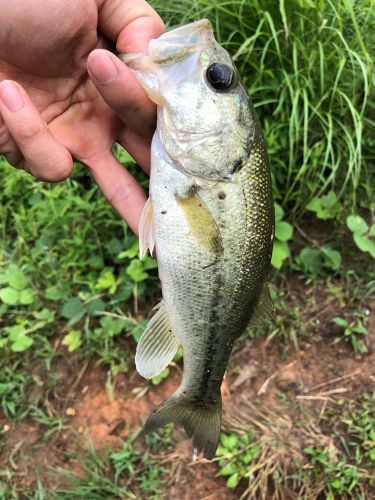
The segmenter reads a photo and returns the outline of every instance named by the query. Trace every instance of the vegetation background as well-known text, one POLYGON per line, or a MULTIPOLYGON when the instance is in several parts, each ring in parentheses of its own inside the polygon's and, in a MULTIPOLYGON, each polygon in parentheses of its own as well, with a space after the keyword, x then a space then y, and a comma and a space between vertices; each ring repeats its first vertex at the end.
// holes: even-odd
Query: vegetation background
MULTIPOLYGON (((206 17, 212 21, 218 40, 229 50, 255 105, 266 137, 272 171, 277 224, 271 281, 273 298, 278 312, 276 324, 250 331, 237 345, 224 387, 224 401, 237 411, 225 411, 223 438, 214 463, 191 462, 191 451, 170 431, 143 439, 138 432, 148 412, 178 382, 180 360, 149 384, 135 375, 133 359, 136 344, 160 295, 155 261, 149 257, 139 261, 137 240, 108 205, 84 169, 77 164, 73 177, 57 185, 44 184, 0 161, 0 461, 0 498, 60 499, 149 498, 364 498, 375 498, 375 197, 375 121, 374 104, 375 4, 373 0, 175 0, 150 2, 171 27, 206 17)), ((147 190, 147 179, 127 153, 116 146, 118 157, 147 190)))

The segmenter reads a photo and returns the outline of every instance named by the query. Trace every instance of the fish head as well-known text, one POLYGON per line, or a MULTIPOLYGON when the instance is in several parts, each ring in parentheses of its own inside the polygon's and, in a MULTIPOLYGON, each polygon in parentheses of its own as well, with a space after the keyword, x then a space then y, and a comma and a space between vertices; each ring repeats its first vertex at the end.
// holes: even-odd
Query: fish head
POLYGON ((158 133, 166 151, 175 166, 186 173, 198 177, 220 180, 230 180, 248 157, 251 146, 261 132, 255 113, 244 88, 240 81, 235 67, 228 53, 215 39, 211 23, 206 19, 170 31, 150 41, 147 54, 133 54, 122 56, 122 60, 132 69, 148 95, 158 106, 158 133))

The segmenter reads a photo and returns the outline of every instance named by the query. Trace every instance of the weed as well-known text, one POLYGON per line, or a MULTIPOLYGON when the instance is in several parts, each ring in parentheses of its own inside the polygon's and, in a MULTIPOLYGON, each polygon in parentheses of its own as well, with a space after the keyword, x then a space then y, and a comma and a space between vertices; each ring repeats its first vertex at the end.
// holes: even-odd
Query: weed
POLYGON ((69 472, 62 470, 70 486, 55 491, 52 497, 57 500, 76 498, 93 498, 97 499, 114 498, 124 498, 135 499, 147 494, 147 498, 153 499, 160 498, 163 481, 164 467, 141 450, 135 440, 140 431, 136 431, 123 443, 121 449, 100 456, 91 445, 86 456, 79 456, 80 463, 84 470, 84 474, 80 474, 80 478, 69 472))
POLYGON ((358 215, 352 215, 347 218, 346 222, 348 227, 353 234, 353 239, 357 247, 363 252, 370 253, 371 257, 375 259, 375 223, 370 228, 364 219, 358 215))
POLYGON ((275 203, 275 236, 273 246, 273 250, 271 262, 275 268, 280 269, 284 261, 290 256, 290 252, 288 242, 292 238, 293 232, 293 227, 287 222, 283 220, 284 215, 284 211, 279 204, 275 203))
POLYGON ((368 331, 365 325, 368 319, 365 315, 358 313, 355 314, 355 319, 348 323, 346 319, 339 317, 334 317, 332 321, 337 325, 343 329, 343 334, 346 341, 350 342, 355 352, 360 353, 368 353, 368 348, 364 340, 360 338, 364 335, 367 335, 368 331))

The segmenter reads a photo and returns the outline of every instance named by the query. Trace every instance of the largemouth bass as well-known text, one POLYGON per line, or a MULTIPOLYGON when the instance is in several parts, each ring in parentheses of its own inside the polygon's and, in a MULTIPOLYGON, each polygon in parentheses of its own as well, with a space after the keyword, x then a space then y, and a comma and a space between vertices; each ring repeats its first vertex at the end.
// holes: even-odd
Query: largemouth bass
POLYGON ((128 55, 121 57, 133 71, 150 97, 157 105, 157 127, 152 143, 152 160, 149 197, 140 222, 140 254, 156 249, 163 299, 137 346, 136 366, 139 373, 147 379, 156 376, 170 363, 180 345, 183 349, 184 368, 181 386, 153 412, 146 422, 145 430, 151 430, 172 422, 181 423, 196 449, 209 459, 214 457, 219 442, 222 406, 220 388, 234 342, 243 333, 252 317, 268 315, 270 300, 265 283, 271 255, 274 221, 271 182, 266 149, 260 126, 252 105, 239 79, 229 55, 216 41, 209 20, 201 20, 166 33, 150 42, 148 53, 128 55))

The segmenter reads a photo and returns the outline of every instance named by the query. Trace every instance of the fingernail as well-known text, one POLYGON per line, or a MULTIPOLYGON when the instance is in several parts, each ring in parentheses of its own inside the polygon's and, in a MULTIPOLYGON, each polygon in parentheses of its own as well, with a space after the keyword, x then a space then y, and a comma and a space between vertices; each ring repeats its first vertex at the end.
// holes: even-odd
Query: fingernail
POLYGON ((112 60, 108 55, 101 51, 97 51, 92 54, 91 55, 88 62, 89 68, 92 73, 94 77, 99 83, 103 84, 107 84, 115 80, 118 76, 118 71, 115 65, 112 60))
POLYGON ((16 112, 23 108, 24 104, 23 98, 15 84, 9 81, 3 81, 0 85, 0 98, 9 111, 16 112))

